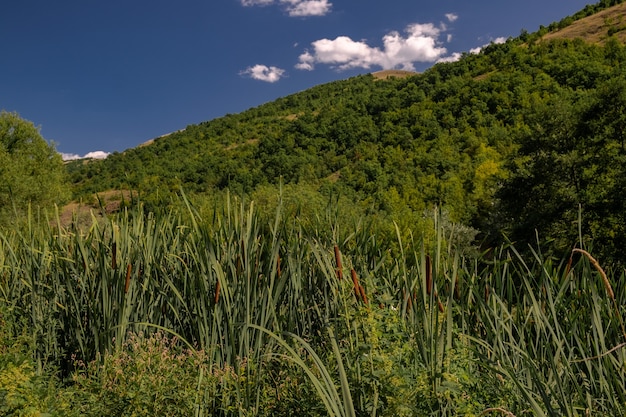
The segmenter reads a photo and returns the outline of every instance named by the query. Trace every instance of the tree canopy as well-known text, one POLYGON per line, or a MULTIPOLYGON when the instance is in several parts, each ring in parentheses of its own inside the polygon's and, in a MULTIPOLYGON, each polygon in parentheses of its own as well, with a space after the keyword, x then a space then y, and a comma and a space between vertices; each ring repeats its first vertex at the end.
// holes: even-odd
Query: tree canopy
POLYGON ((34 207, 46 207, 63 201, 69 197, 69 189, 66 172, 61 156, 57 153, 53 145, 42 138, 34 124, 21 118, 18 114, 1 111, 0 116, 0 223, 15 209, 19 211, 26 209, 29 203, 34 207))

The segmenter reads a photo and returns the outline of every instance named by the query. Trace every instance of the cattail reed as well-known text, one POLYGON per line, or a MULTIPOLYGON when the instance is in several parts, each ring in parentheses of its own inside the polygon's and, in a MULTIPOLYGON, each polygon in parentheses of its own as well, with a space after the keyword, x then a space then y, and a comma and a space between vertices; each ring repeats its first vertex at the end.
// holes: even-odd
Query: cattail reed
POLYGON ((412 309, 412 301, 413 301, 410 293, 407 294, 405 290, 403 288, 402 293, 402 299, 406 301, 408 309, 412 309))
POLYGON ((359 291, 361 298, 366 305, 369 305, 368 299, 363 286, 359 285, 359 291))
POLYGON ((617 304, 613 290, 609 280, 605 272, 598 262, 591 254, 586 251, 582 249, 575 248, 572 252, 577 252, 582 254, 587 257, 596 270, 600 273, 607 293, 613 304, 615 311, 617 317, 621 326, 623 336, 626 340, 626 330, 620 311, 619 307, 617 304))
POLYGON ((572 252, 577 252, 582 254, 587 257, 594 267, 600 274, 602 278, 606 291, 610 299, 615 303, 615 298, 613 290, 611 285, 606 274, 596 259, 592 257, 590 253, 582 249, 575 248, 572 252))
POLYGON ((358 301, 360 297, 360 293, 359 288, 360 286, 356 272, 354 269, 351 269, 351 275, 354 287, 355 296, 357 300, 358 301))
POLYGON ((567 264, 565 273, 565 277, 567 277, 569 274, 570 273, 573 261, 573 256, 570 256, 570 257, 567 264))
POLYGON ((219 301, 220 293, 220 284, 219 279, 216 283, 215 289, 214 302, 214 303, 216 306, 219 301))
POLYGON ((432 284, 433 286, 432 279, 432 270, 431 259, 429 255, 426 255, 426 290, 428 295, 430 296, 432 291, 432 284))
POLYGON ((334 248, 335 257, 337 270, 337 276, 340 281, 343 277, 342 267, 341 258, 341 254, 339 249, 337 245, 335 245, 334 248))
POLYGON ((243 263, 240 255, 237 255, 236 264, 236 271, 237 275, 240 275, 242 273, 243 269, 243 263))
POLYGON ((127 266, 125 284, 125 288, 124 293, 126 294, 128 291, 130 284, 131 274, 132 270, 132 266, 133 265, 129 264, 127 266))
POLYGON ((113 242, 112 245, 112 263, 111 265, 113 270, 117 269, 117 246, 116 242, 113 242))
POLYGON ((436 299, 438 306, 439 311, 442 313, 444 312, 444 307, 442 303, 439 298, 438 293, 435 289, 434 294, 434 298, 436 299))

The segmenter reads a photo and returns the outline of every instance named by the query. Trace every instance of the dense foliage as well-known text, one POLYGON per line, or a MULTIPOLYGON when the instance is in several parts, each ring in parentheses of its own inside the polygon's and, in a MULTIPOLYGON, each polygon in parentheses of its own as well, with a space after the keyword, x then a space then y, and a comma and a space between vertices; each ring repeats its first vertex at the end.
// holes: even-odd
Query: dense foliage
POLYGON ((366 224, 338 224, 331 209, 318 223, 307 226, 280 206, 273 220, 263 217, 251 206, 228 199, 203 215, 191 208, 164 215, 144 215, 140 210, 100 222, 96 217, 88 229, 30 222, 32 229, 0 235, 0 412, 5 415, 184 416, 284 415, 337 416, 476 416, 494 412, 516 415, 623 415, 626 411, 626 333, 623 322, 626 293, 623 274, 609 277, 587 253, 572 253, 571 262, 555 263, 537 253, 527 259, 506 246, 488 260, 465 257, 454 242, 455 227, 450 227, 436 210, 430 217, 430 232, 405 241, 399 228, 396 248, 379 243, 376 231, 366 224))
POLYGON ((68 166, 77 199, 93 200, 92 192, 121 188, 131 203, 114 214, 83 217, 37 216, 23 207, 48 205, 63 192, 59 161, 33 125, 10 113, 0 113, 0 215, 11 201, 14 221, 0 226, 0 414, 67 416, 257 416, 443 416, 466 415, 610 416, 626 414, 626 280, 624 276, 626 212, 621 192, 626 185, 624 137, 626 126, 626 48, 609 35, 621 28, 611 26, 601 46, 577 40, 542 41, 541 35, 620 2, 604 0, 554 25, 486 49, 411 77, 380 80, 370 74, 323 85, 250 110, 193 126, 100 161, 77 161, 68 166))
POLYGON ((45 141, 41 136, 38 129, 31 123, 21 118, 16 114, 2 111, 0 115, 0 227, 12 216, 15 221, 15 212, 22 213, 26 211, 31 204, 33 208, 46 207, 50 208, 56 203, 63 203, 69 196, 69 186, 65 169, 61 157, 56 151, 53 145, 45 141))
POLYGON ((369 74, 312 88, 238 114, 203 123, 155 140, 152 144, 112 155, 106 161, 78 162, 70 167, 77 194, 116 188, 135 189, 150 210, 167 204, 179 185, 190 192, 209 193, 222 189, 253 195, 261 187, 277 189, 280 183, 307 187, 325 198, 336 193, 351 198, 358 209, 371 213, 383 213, 406 225, 417 223, 424 210, 436 204, 446 209, 451 219, 481 231, 492 242, 501 241, 501 232, 519 242, 534 242, 536 228, 543 239, 555 238, 555 251, 567 252, 581 234, 607 260, 624 263, 620 249, 626 224, 619 191, 624 183, 623 162, 626 48, 610 38, 602 45, 588 44, 581 40, 558 40, 547 42, 522 36, 502 44, 492 44, 478 54, 468 54, 455 63, 439 64, 422 74, 400 79, 379 80, 369 74), (584 223, 578 227, 579 208, 584 223))

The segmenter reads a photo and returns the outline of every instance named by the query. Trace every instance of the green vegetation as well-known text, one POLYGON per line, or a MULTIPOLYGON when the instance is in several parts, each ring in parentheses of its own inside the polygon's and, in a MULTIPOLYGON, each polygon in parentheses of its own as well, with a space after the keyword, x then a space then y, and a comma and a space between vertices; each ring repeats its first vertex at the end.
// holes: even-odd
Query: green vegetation
MULTIPOLYGON (((553 239, 552 249, 558 257, 565 256, 578 239, 577 214, 582 209, 584 238, 608 267, 626 263, 622 248, 626 221, 619 192, 623 184, 623 120, 626 49, 618 41, 609 39, 601 45, 585 43, 582 39, 542 41, 537 34, 524 34, 503 44, 492 44, 478 54, 468 54, 456 63, 439 64, 420 75, 380 80, 370 74, 321 85, 238 114, 191 126, 141 147, 112 155, 104 161, 74 162, 69 167, 77 198, 85 198, 95 192, 111 189, 133 189, 149 212, 169 206, 181 185, 189 194, 210 195, 226 189, 239 195, 278 194, 279 184, 299 187, 316 201, 327 201, 337 195, 353 200, 353 210, 395 220, 403 229, 420 223, 423 211, 435 205, 443 207, 453 221, 477 230, 486 247, 501 244, 503 232, 522 249, 536 241, 535 229, 543 239, 553 239)), ((615 3, 605 2, 588 9, 596 12, 615 3)))
POLYGON ((192 206, 164 215, 147 215, 139 210, 103 221, 95 218, 88 230, 45 223, 0 235, 1 254, 0 287, 4 340, 0 354, 0 388, 8 415, 47 413, 54 415, 292 415, 294 411, 307 415, 477 415, 495 408, 519 415, 618 415, 626 412, 626 372, 623 277, 605 277, 594 260, 573 252, 571 263, 557 263, 537 252, 527 260, 511 247, 503 247, 488 259, 463 256, 455 242, 454 231, 435 210, 430 217, 430 232, 406 241, 398 228, 395 248, 379 241, 367 224, 337 224, 331 211, 307 228, 291 213, 277 211, 273 220, 260 215, 253 207, 228 198, 205 219, 192 206))
POLYGON ((414 76, 382 78, 365 75, 316 87, 247 111, 193 126, 100 161, 79 161, 64 165, 32 124, 11 113, 0 113, 0 415, 15 416, 288 416, 443 416, 466 415, 610 416, 626 414, 626 270, 626 208, 620 192, 626 187, 624 139, 626 124, 626 47, 607 35, 602 45, 564 39, 542 40, 541 36, 620 2, 603 1, 538 32, 528 33, 414 76), (101 205, 90 213, 67 218, 48 209, 65 198, 67 172, 76 201, 101 205), (112 190, 123 196, 117 212, 110 211, 112 190))
POLYGON ((22 119, 17 114, 1 111, 0 116, 0 227, 11 217, 15 220, 15 214, 25 213, 30 204, 34 207, 51 207, 56 203, 62 203, 66 201, 70 193, 67 181, 67 175, 60 156, 51 144, 47 143, 41 136, 37 128, 31 123, 22 119))

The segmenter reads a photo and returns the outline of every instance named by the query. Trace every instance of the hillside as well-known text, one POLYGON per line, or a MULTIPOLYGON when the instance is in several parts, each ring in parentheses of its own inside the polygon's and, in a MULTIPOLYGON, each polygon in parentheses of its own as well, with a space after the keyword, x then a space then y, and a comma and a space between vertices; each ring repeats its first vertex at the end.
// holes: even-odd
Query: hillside
POLYGON ((626 4, 622 3, 575 21, 571 24, 567 26, 544 35, 542 39, 547 41, 555 39, 574 39, 579 38, 591 43, 603 44, 609 38, 614 37, 622 43, 626 42, 626 4))
POLYGON ((492 44, 478 54, 468 54, 456 63, 438 64, 422 74, 387 72, 365 75, 321 85, 242 112, 192 126, 154 140, 152 144, 109 156, 108 160, 68 164, 77 197, 109 189, 133 189, 150 211, 166 207, 179 188, 196 195, 211 195, 224 189, 262 201, 277 193, 281 185, 291 190, 298 205, 314 212, 337 195, 352 203, 342 209, 365 215, 377 214, 407 225, 419 223, 424 211, 434 205, 442 206, 452 220, 480 231, 484 242, 498 242, 503 232, 516 240, 533 242, 536 228, 543 237, 555 239, 555 247, 568 251, 578 241, 577 213, 582 207, 585 224, 580 227, 584 237, 606 247, 607 256, 623 256, 612 250, 625 238, 621 231, 626 225, 624 205, 617 197, 625 180, 622 155, 624 125, 622 108, 626 108, 625 48, 616 36, 593 42, 598 31, 583 31, 599 18, 614 25, 625 7, 607 2, 588 7, 574 17, 499 45, 492 44), (570 40, 571 30, 582 35, 570 40))
POLYGON ((421 74, 389 70, 324 84, 245 111, 175 131, 103 160, 64 162, 33 125, 14 114, 0 112, 0 152, 0 196, 7 198, 0 214, 0 416, 219 416, 436 416, 626 416, 626 254, 626 48, 615 31, 598 42, 584 36, 565 36, 568 26, 589 27, 596 14, 616 4, 609 0, 537 31, 433 67, 421 74), (74 199, 62 214, 45 210, 61 199, 35 200, 43 192, 60 198, 68 187, 65 169, 72 179, 74 199))

